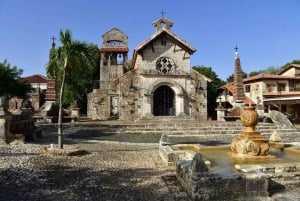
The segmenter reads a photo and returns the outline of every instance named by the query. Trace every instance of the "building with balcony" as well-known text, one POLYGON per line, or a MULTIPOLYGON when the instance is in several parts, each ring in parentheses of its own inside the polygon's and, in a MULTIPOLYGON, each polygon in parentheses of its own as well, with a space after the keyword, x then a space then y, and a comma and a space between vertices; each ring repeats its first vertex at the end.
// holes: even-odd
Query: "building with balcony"
POLYGON ((13 97, 8 100, 8 111, 10 112, 14 112, 16 113, 21 111, 23 106, 24 101, 26 101, 31 105, 33 110, 35 111, 39 110, 39 109, 45 101, 45 96, 47 88, 47 79, 46 77, 42 75, 36 74, 37 75, 33 75, 26 77, 21 78, 20 81, 29 83, 33 89, 33 91, 29 93, 28 94, 26 99, 22 99, 17 97, 13 97))
MULTIPOLYGON (((244 104, 255 105, 259 107, 264 113, 268 113, 270 109, 274 109, 279 111, 285 114, 296 121, 299 121, 300 113, 300 64, 290 64, 290 65, 281 70, 278 74, 261 74, 243 79, 243 83, 245 98, 244 104)), ((234 85, 232 84, 227 84, 222 87, 223 91, 217 101, 224 109, 229 109, 233 107, 234 103, 233 99, 234 85)), ((224 116, 230 116, 230 113, 228 113, 224 116)))

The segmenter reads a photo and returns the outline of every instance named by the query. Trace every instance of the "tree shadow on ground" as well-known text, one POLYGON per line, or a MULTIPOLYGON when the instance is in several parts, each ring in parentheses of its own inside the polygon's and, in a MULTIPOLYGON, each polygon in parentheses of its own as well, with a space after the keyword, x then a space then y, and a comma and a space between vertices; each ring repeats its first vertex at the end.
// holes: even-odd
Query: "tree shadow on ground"
POLYGON ((30 201, 41 200, 45 201, 62 200, 70 201, 79 200, 149 200, 147 201, 167 200, 170 195, 168 191, 162 190, 162 186, 150 178, 157 177, 157 173, 151 169, 125 169, 121 170, 111 169, 99 171, 95 171, 88 168, 78 168, 67 166, 52 165, 39 170, 21 169, 8 169, 0 172, 0 179, 2 186, 0 189, 0 200, 20 201, 25 200, 32 200, 30 201))
MULTIPOLYGON (((78 127, 74 128, 70 127, 63 129, 63 138, 70 144, 76 144, 77 142, 90 144, 91 143, 96 143, 96 141, 110 141, 119 142, 142 143, 159 143, 161 136, 160 134, 142 134, 144 133, 139 134, 133 133, 135 134, 114 133, 110 133, 104 132, 96 127, 90 127, 86 128, 82 127, 78 127), (74 142, 71 141, 74 140, 74 142)), ((46 144, 57 143, 57 129, 53 126, 48 127, 50 128, 44 127, 44 131, 42 137, 28 142, 35 144, 46 144)))

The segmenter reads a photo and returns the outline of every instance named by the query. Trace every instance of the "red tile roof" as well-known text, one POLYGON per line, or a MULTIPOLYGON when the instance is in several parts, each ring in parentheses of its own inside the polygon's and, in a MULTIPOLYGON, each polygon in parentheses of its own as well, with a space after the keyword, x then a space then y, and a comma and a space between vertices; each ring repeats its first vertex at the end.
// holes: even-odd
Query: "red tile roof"
POLYGON ((29 83, 47 83, 47 79, 46 77, 42 75, 37 74, 35 75, 34 75, 18 79, 21 81, 29 83))
POLYGON ((268 79, 287 79, 300 80, 300 77, 291 76, 287 76, 272 74, 259 74, 257 75, 243 79, 244 84, 246 82, 248 82, 257 80, 268 79))
MULTIPOLYGON (((234 92, 234 85, 231 83, 227 83, 229 84, 225 84, 225 85, 220 88, 222 88, 227 89, 232 95, 234 92)), ((250 104, 251 102, 251 105, 255 105, 255 104, 252 100, 251 101, 249 97, 245 96, 244 103, 246 104, 250 104)))
POLYGON ((101 49, 100 47, 100 52, 122 52, 127 53, 129 51, 128 47, 102 47, 101 49))
POLYGON ((234 85, 230 83, 228 84, 227 84, 220 88, 225 88, 226 89, 231 93, 235 92, 234 91, 234 85))
POLYGON ((289 69, 294 67, 299 69, 300 68, 300 64, 291 64, 289 65, 284 68, 279 72, 278 73, 279 75, 283 73, 289 69))

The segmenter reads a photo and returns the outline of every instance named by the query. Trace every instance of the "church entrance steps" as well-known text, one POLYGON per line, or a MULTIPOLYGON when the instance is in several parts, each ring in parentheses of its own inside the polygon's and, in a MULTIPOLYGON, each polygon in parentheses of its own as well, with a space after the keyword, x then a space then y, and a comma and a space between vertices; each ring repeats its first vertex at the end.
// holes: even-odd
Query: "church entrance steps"
MULTIPOLYGON (((114 121, 96 121, 92 123, 88 122, 81 124, 72 124, 75 126, 85 125, 88 127, 96 127, 92 130, 97 130, 97 134, 105 135, 120 134, 128 134, 135 135, 133 134, 154 135, 168 135, 177 136, 182 139, 181 136, 187 137, 190 136, 197 136, 201 138, 214 139, 228 139, 227 141, 240 134, 244 129, 240 122, 224 122, 212 121, 200 122, 195 120, 191 121, 162 121, 154 120, 131 122, 121 121, 118 120, 114 121)), ((286 142, 292 141, 293 139, 298 138, 300 139, 300 130, 295 128, 284 128, 272 123, 258 123, 255 129, 263 134, 267 139, 276 131, 282 138, 286 142)))

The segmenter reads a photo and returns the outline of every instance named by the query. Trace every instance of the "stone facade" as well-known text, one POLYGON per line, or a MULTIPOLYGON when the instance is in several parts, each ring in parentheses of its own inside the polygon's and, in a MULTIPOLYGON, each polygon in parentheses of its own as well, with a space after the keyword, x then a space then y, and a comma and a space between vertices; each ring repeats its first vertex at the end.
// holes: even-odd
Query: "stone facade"
POLYGON ((206 92, 208 79, 204 76, 196 71, 192 70, 190 64, 190 57, 197 50, 170 31, 173 23, 164 17, 152 23, 156 30, 154 34, 139 45, 134 49, 132 61, 130 70, 127 66, 127 37, 124 33, 117 29, 112 30, 103 35, 103 42, 100 51, 101 56, 100 67, 100 80, 98 88, 88 95, 88 117, 102 120, 114 118, 124 120, 134 120, 154 118, 161 116, 172 116, 176 118, 183 118, 207 120, 207 103, 206 92))

